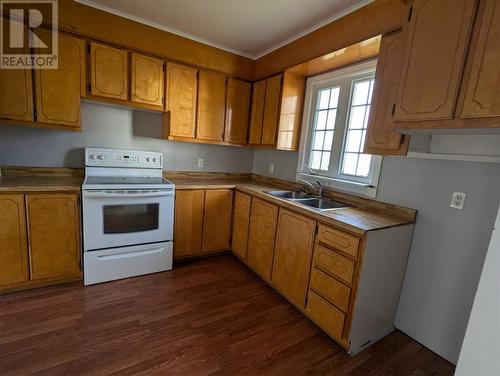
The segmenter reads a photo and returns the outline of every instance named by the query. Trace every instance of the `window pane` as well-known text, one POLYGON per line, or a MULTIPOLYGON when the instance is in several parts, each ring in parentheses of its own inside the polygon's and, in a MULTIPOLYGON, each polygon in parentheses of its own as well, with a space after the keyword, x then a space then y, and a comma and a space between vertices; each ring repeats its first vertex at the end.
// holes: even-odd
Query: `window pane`
POLYGON ((369 95, 367 103, 371 103, 372 99, 373 90, 374 88, 374 83, 375 85, 374 81, 371 81, 370 89, 369 91, 369 95))
POLYGON ((313 149, 316 150, 323 150, 323 145, 325 132, 323 131, 316 131, 318 132, 314 132, 314 136, 313 149))
POLYGON ((319 169, 321 160, 321 152, 319 151, 313 151, 311 154, 311 158, 310 167, 313 169, 319 169))
POLYGON ((328 113, 328 117, 327 121, 326 128, 327 129, 333 130, 335 128, 335 124, 337 112, 337 110, 329 110, 328 113))
POLYGON ((366 107, 365 106, 362 106, 358 107, 352 107, 351 110, 349 118, 349 129, 362 129, 364 124, 365 111, 366 107))
POLYGON ((330 152, 324 152, 322 156, 321 167, 320 169, 325 171, 328 170, 330 158, 330 152))
POLYGON ((359 156, 358 165, 356 173, 357 176, 361 176, 365 177, 369 175, 370 166, 371 162, 371 155, 364 154, 360 154, 359 156))
POLYGON ((356 172, 358 155, 354 153, 345 153, 343 166, 342 173, 344 174, 355 175, 356 172))
POLYGON ((354 152, 356 153, 360 151, 360 147, 362 135, 362 131, 360 130, 352 130, 354 131, 349 131, 347 135, 346 147, 346 151, 349 152, 354 152))
POLYGON ((336 88, 331 89, 331 93, 329 105, 329 108, 336 108, 338 107, 338 103, 340 88, 338 87, 334 87, 336 88))
POLYGON ((323 149, 328 151, 332 150, 333 139, 334 133, 333 131, 328 131, 327 130, 324 144, 323 149))
POLYGON ((326 122, 327 114, 328 111, 324 110, 325 111, 319 111, 317 114, 317 121, 315 129, 318 130, 324 130, 326 126, 326 122))
POLYGON ((331 89, 324 89, 319 92, 319 102, 318 109, 327 109, 329 104, 330 94, 331 89))
POLYGON ((355 83, 354 86, 354 91, 352 104, 353 106, 366 104, 370 102, 368 102, 368 97, 371 84, 371 80, 366 80, 368 81, 360 81, 355 83))

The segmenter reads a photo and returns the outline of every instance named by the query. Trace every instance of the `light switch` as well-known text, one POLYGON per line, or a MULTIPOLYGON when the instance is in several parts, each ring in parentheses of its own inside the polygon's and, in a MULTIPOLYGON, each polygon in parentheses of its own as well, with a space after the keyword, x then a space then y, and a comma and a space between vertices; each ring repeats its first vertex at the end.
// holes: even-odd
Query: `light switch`
POLYGON ((466 193, 460 192, 454 192, 452 196, 451 205, 452 208, 459 209, 463 209, 466 196, 466 193))
POLYGON ((203 158, 199 158, 198 161, 198 168, 203 168, 204 164, 204 160, 203 158))
POLYGON ((274 174, 274 164, 271 164, 270 162, 269 167, 269 172, 270 174, 274 174))

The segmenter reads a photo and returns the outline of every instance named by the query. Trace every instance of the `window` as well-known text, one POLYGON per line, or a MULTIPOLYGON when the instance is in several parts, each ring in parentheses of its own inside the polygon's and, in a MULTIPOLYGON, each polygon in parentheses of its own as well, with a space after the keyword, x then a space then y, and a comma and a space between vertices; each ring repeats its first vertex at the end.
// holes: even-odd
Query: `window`
POLYGON ((370 61, 308 79, 305 106, 306 111, 304 121, 299 160, 298 173, 298 179, 308 178, 315 174, 315 181, 319 179, 328 185, 374 196, 374 187, 377 183, 381 161, 381 157, 364 154, 363 151, 373 91, 376 62, 370 61))

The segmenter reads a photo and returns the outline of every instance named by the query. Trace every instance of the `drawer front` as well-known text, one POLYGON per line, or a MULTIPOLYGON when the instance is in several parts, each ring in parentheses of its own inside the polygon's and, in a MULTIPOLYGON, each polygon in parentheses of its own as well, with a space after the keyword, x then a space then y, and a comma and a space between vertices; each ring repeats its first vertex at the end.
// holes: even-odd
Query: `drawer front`
POLYGON ((313 321, 330 335, 340 341, 342 338, 344 324, 345 314, 330 304, 313 291, 309 289, 308 300, 306 310, 313 321))
POLYGON ((318 229, 318 233, 316 237, 316 242, 334 248, 347 254, 353 257, 357 257, 358 248, 359 242, 359 238, 336 229, 320 225, 318 229))
POLYGON ((323 247, 317 244, 314 251, 313 266, 314 266, 331 275, 336 277, 350 285, 352 285, 355 262, 349 259, 323 247))
POLYGON ((347 312, 351 290, 350 288, 316 268, 312 268, 312 272, 310 282, 310 288, 313 290, 329 302, 344 312, 347 312))

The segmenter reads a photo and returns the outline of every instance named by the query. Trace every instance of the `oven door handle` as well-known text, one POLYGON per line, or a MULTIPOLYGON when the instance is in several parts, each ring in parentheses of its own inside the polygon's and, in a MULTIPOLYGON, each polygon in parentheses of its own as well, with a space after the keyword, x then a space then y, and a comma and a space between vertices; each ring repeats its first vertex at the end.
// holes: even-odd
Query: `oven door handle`
POLYGON ((83 195, 87 197, 96 198, 146 198, 157 197, 174 196, 174 190, 170 190, 168 191, 144 192, 139 191, 135 192, 127 191, 123 193, 118 193, 114 191, 113 192, 97 191, 84 191, 83 195))

